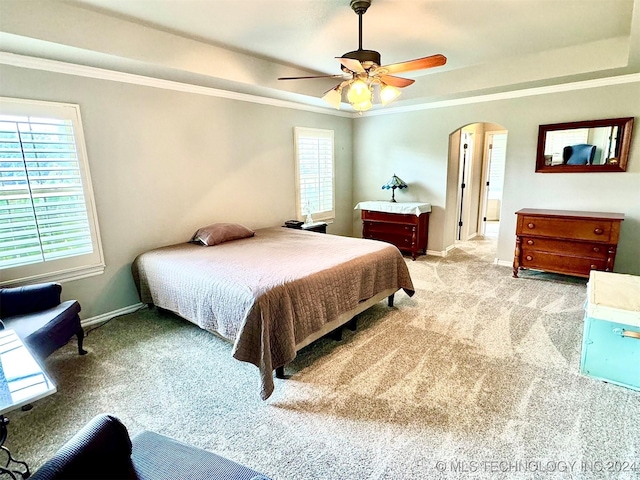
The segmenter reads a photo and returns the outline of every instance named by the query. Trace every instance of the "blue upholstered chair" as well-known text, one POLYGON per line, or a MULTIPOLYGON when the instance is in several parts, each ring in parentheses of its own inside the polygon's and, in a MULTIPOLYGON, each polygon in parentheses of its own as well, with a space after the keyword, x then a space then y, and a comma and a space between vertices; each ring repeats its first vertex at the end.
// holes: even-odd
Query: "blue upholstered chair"
POLYGON ((91 480, 95 479, 176 480, 184 479, 195 480, 215 479, 228 480, 270 480, 258 472, 214 453, 197 448, 153 432, 143 431, 131 439, 125 426, 114 416, 102 414, 95 417, 80 430, 49 460, 42 465, 30 478, 34 480, 91 480))
POLYGON ((8 288, 0 288, 0 329, 5 328, 14 330, 36 357, 43 360, 56 350, 64 345, 76 334, 78 342, 78 351, 80 355, 88 353, 83 349, 84 332, 81 326, 79 315, 81 308, 78 302, 74 300, 61 302, 61 296, 62 286, 56 282, 39 284, 8 288))
POLYGON ((575 145, 563 147, 563 163, 567 165, 592 165, 596 151, 596 146, 588 144, 577 144, 575 145))

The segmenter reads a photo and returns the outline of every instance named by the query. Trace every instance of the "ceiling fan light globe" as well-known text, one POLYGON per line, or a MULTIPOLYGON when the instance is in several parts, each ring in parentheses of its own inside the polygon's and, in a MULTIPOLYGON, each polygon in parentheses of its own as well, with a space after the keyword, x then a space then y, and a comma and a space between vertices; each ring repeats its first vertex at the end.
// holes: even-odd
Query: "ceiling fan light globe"
POLYGON ((370 99, 365 101, 357 103, 352 103, 353 108, 357 111, 362 112, 370 109, 373 105, 370 99))
POLYGON ((395 100, 401 93, 399 89, 390 85, 384 85, 380 91, 380 99, 383 106, 385 106, 395 100))
POLYGON ((359 104, 367 101, 371 102, 372 94, 368 84, 362 80, 356 79, 350 86, 348 91, 347 96, 348 101, 352 104, 359 104))
POLYGON ((341 101, 342 97, 341 92, 336 89, 332 89, 325 94, 321 99, 323 100, 336 109, 340 110, 341 101))

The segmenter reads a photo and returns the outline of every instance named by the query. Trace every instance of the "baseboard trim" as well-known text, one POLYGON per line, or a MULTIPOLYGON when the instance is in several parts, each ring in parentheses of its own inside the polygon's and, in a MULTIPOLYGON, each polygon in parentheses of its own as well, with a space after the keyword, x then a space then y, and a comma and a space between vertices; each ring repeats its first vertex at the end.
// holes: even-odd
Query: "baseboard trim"
POLYGON ((506 260, 501 260, 496 258, 495 260, 494 258, 494 264, 499 266, 512 267, 514 262, 506 260))
POLYGON ((136 304, 125 307, 109 312, 96 316, 81 320, 81 325, 83 328, 86 327, 104 323, 110 320, 115 317, 127 314, 132 313, 146 306, 142 303, 138 303, 136 304))
POLYGON ((442 257, 446 257, 455 247, 454 245, 449 245, 444 251, 427 250, 427 255, 437 256, 442 257))

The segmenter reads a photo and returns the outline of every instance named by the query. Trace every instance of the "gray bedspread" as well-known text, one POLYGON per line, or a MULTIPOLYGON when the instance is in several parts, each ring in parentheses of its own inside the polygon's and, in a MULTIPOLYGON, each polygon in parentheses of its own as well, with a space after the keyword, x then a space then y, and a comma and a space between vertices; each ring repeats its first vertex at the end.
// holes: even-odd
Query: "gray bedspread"
POLYGON ((262 383, 261 397, 266 400, 274 391, 273 370, 290 362, 296 355, 296 344, 341 314, 357 307, 360 303, 389 288, 402 289, 411 297, 414 289, 405 261, 396 247, 382 242, 344 237, 279 227, 256 230, 254 237, 233 241, 210 247, 187 243, 160 248, 139 255, 131 266, 142 303, 151 303, 175 313, 207 330, 215 332, 233 342, 233 355, 236 359, 252 363, 260 369, 262 383))

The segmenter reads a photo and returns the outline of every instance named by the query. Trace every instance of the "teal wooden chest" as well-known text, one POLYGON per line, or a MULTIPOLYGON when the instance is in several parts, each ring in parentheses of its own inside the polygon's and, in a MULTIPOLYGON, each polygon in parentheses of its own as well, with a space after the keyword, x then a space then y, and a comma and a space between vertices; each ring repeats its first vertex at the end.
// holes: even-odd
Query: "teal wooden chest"
POLYGON ((637 276, 598 271, 591 271, 586 302, 581 362, 581 373, 591 377, 640 391, 640 277, 637 276))

